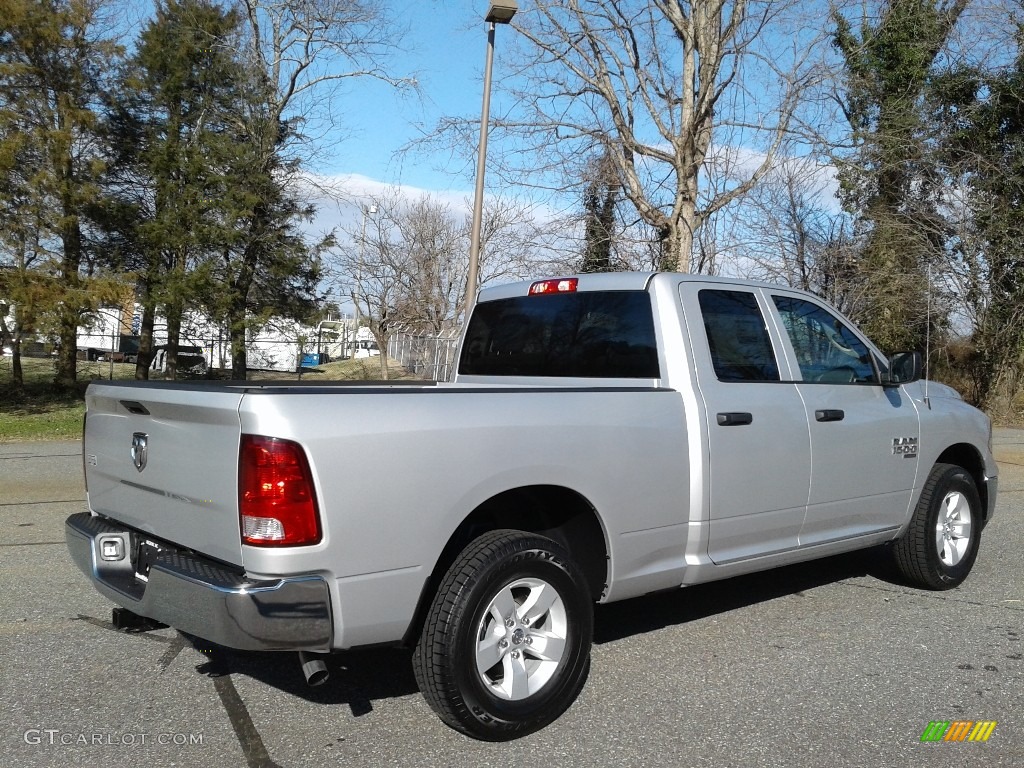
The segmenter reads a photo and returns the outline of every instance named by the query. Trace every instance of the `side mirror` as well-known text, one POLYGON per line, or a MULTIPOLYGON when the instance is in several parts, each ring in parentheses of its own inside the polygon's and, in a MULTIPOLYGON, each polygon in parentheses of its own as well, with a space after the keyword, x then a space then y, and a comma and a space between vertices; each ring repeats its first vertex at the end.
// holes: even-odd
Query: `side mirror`
POLYGON ((883 384, 889 386, 897 386, 914 382, 922 377, 923 367, 922 354, 917 351, 912 352, 902 352, 894 354, 889 360, 889 369, 887 374, 883 374, 883 384))

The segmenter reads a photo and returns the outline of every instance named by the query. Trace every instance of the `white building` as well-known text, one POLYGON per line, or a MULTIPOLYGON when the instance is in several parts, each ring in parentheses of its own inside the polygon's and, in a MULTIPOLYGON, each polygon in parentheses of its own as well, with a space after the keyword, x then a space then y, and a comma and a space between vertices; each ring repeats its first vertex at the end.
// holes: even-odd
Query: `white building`
MULTIPOLYGON (((353 317, 329 317, 315 326, 308 326, 289 319, 274 318, 249 334, 246 342, 248 365, 251 370, 296 371, 301 359, 300 355, 316 355, 317 360, 339 360, 352 356, 354 346, 358 357, 368 355, 375 346, 368 328, 361 326, 357 329, 353 317)), ((95 316, 89 326, 80 328, 77 347, 93 359, 106 356, 112 352, 131 357, 137 350, 137 340, 143 308, 135 303, 131 318, 123 308, 103 308, 95 316)), ((179 346, 200 349, 207 366, 214 369, 231 369, 230 340, 226 331, 198 312, 187 312, 182 320, 179 346)), ((158 349, 167 342, 166 319, 158 314, 154 327, 154 346, 158 349)))
MULTIPOLYGON (((330 316, 315 326, 305 325, 292 320, 274 318, 248 333, 246 342, 248 365, 251 370, 296 371, 303 356, 315 356, 315 360, 342 360, 354 355, 362 357, 378 354, 371 332, 350 316, 330 316)), ((143 307, 130 299, 121 307, 105 307, 92 314, 86 323, 79 327, 76 345, 80 358, 91 360, 108 359, 133 361, 137 353, 143 307)), ((206 368, 230 370, 231 364, 230 340, 226 331, 199 312, 189 311, 182 318, 179 348, 189 348, 189 357, 202 356, 206 368)), ((157 351, 155 363, 161 365, 160 347, 167 344, 167 326, 165 317, 157 315, 154 326, 154 346, 157 351)), ((44 349, 45 339, 23 340, 23 354, 34 348, 44 349)), ((13 306, 0 303, 9 327, 14 327, 13 306)), ((313 357, 306 358, 307 364, 314 364, 313 357)))

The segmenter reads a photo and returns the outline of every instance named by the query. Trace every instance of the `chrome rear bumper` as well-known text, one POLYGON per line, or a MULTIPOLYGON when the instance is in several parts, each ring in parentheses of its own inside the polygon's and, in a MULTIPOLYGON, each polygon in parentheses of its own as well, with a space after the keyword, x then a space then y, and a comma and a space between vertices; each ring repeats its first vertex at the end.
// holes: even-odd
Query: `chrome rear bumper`
POLYGON ((65 523, 66 540, 72 558, 101 594, 136 614, 159 621, 187 633, 227 647, 246 650, 330 650, 332 643, 332 625, 329 589, 326 580, 315 574, 255 581, 216 562, 160 542, 145 580, 138 577, 131 556, 134 536, 147 539, 151 537, 86 512, 70 516, 65 523))

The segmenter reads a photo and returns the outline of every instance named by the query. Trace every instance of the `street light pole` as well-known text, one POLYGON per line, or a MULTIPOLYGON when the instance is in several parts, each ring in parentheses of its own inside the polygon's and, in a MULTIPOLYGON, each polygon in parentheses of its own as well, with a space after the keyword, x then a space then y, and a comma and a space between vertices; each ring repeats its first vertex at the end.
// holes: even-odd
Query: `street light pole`
POLYGON ((509 24, 518 9, 516 0, 492 0, 485 20, 488 24, 488 40, 484 76, 483 94, 475 189, 470 240, 470 249, 464 312, 466 319, 476 301, 478 277, 485 173, 487 144, 489 129, 489 115, 495 32, 497 23, 509 24))
POLYGON ((378 210, 376 204, 362 207, 363 214, 357 273, 357 279, 353 298, 355 322, 352 345, 352 358, 355 358, 358 347, 358 333, 361 316, 360 304, 362 272, 365 258, 366 238, 366 226, 368 217, 376 214, 378 210))

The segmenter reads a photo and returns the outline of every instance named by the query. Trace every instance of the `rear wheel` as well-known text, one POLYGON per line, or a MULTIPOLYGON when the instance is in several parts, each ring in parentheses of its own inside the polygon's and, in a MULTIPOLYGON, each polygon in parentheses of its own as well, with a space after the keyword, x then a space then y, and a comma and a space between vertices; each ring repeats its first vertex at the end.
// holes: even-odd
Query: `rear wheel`
POLYGON ((967 577, 977 557, 982 522, 980 498, 974 480, 968 472, 959 466, 937 463, 931 470, 907 531, 895 544, 893 549, 896 564, 903 576, 915 585, 929 589, 942 590, 956 587, 967 577))
POLYGON ((559 717, 577 697, 587 678, 592 632, 592 605, 584 577, 562 547, 546 537, 506 529, 485 534, 468 545, 448 571, 436 595, 412 660, 417 681, 428 703, 447 725, 476 738, 495 741, 514 739, 540 729, 559 717))

